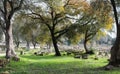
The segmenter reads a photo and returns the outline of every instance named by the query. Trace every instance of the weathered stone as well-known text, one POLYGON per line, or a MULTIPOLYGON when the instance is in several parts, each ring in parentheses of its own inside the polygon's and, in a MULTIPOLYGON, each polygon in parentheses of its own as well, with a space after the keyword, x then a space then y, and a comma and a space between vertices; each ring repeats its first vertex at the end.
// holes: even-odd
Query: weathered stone
POLYGON ((80 55, 75 55, 74 58, 80 58, 82 56, 80 55))
POLYGON ((1 74, 11 74, 7 71, 3 72, 0 73, 1 74))
POLYGON ((82 54, 82 59, 88 59, 88 54, 82 54))
POLYGON ((111 65, 109 65, 105 67, 105 70, 112 70, 114 67, 111 65))
POLYGON ((15 61, 20 61, 20 58, 18 57, 12 57, 12 60, 15 61))
POLYGON ((24 51, 20 51, 20 55, 24 55, 24 51))

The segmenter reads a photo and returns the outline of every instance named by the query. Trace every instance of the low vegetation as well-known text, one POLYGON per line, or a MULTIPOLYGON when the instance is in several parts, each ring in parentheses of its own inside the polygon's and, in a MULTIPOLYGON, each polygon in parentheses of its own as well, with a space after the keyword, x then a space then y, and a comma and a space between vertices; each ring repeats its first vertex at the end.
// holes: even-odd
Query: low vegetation
POLYGON ((90 56, 89 55, 89 59, 82 59, 74 58, 73 56, 69 56, 65 55, 64 56, 56 57, 52 55, 41 56, 37 56, 33 54, 25 54, 20 56, 21 60, 18 62, 12 61, 4 67, 5 68, 0 69, 0 73, 3 74, 5 73, 3 72, 7 72, 4 74, 69 74, 67 73, 72 74, 119 74, 119 70, 118 69, 110 70, 112 71, 107 71, 103 70, 103 68, 102 67, 106 65, 109 62, 105 59, 107 58, 100 58, 97 60, 94 59, 94 55, 90 56))

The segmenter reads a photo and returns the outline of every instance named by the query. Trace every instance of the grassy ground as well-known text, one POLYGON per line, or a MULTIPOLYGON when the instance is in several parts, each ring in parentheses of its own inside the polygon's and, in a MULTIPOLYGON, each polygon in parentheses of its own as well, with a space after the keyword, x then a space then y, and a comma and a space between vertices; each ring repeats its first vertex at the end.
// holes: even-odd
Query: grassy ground
POLYGON ((24 55, 19 57, 21 57, 21 58, 20 62, 17 62, 11 61, 10 64, 8 64, 5 68, 1 69, 0 68, 0 72, 5 71, 11 72, 9 73, 12 74, 120 74, 120 69, 116 69, 109 71, 105 71, 99 68, 104 66, 108 63, 106 59, 102 58, 98 60, 95 60, 91 58, 86 60, 80 59, 76 59, 70 56, 66 56, 56 57, 51 55, 47 56, 42 56, 28 55, 24 55))

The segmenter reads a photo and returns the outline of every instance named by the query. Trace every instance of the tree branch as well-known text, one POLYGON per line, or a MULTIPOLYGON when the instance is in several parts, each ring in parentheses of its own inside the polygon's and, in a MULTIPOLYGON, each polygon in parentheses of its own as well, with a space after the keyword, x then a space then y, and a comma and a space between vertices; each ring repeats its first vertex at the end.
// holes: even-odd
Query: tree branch
POLYGON ((57 39, 64 34, 70 29, 68 28, 65 29, 57 32, 54 34, 60 34, 56 36, 56 40, 57 39))
POLYGON ((66 17, 66 16, 59 19, 57 19, 55 24, 56 24, 62 21, 62 20, 68 18, 66 17))
POLYGON ((63 6, 65 7, 69 4, 70 0, 67 0, 66 4, 63 6))
POLYGON ((86 22, 87 23, 81 24, 84 26, 90 23, 92 19, 91 17, 91 19, 86 22))
POLYGON ((22 5, 24 0, 21 0, 19 4, 15 9, 13 5, 14 4, 13 1, 8 0, 9 3, 11 8, 10 15, 9 13, 8 19, 12 19, 11 18, 15 12, 21 9, 22 5))
POLYGON ((61 33, 65 31, 67 29, 63 29, 63 30, 58 31, 54 33, 55 35, 61 33))
POLYGON ((9 0, 7 1, 9 2, 11 9, 12 12, 13 10, 13 2, 9 0))
POLYGON ((7 7, 6 9, 7 1, 8 0, 4 0, 3 2, 4 14, 3 13, 5 21, 7 18, 6 19, 7 11, 7 7))
POLYGON ((0 25, 3 32, 5 33, 5 29, 4 31, 5 27, 3 24, 5 23, 2 23, 1 19, 0 21, 0 25))
MULTIPOLYGON (((38 16, 38 19, 41 19, 44 24, 46 24, 46 25, 51 31, 51 26, 46 22, 45 21, 41 15, 36 13, 32 12, 32 14, 38 16)), ((36 19, 37 19, 37 18, 36 17, 36 19)))
POLYGON ((51 12, 50 15, 51 13, 52 25, 53 25, 52 28, 54 30, 57 23, 58 22, 55 22, 56 19, 54 18, 56 18, 54 14, 55 12, 54 13, 52 6, 51 8, 51 12))
POLYGON ((4 14, 4 12, 0 7, 0 11, 4 14))
POLYGON ((17 6, 19 7, 14 8, 14 12, 20 10, 22 6, 24 0, 21 0, 19 5, 17 6))
POLYGON ((94 33, 90 35, 89 36, 86 40, 88 41, 92 39, 96 34, 97 33, 94 33))
POLYGON ((45 21, 41 15, 36 13, 32 12, 32 14, 37 16, 43 21, 45 21))

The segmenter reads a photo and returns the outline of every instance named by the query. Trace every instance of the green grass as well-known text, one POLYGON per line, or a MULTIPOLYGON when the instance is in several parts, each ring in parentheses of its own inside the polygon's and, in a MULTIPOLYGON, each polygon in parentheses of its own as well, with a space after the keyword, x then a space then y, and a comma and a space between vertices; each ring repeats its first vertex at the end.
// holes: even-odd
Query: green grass
POLYGON ((84 60, 82 59, 76 59, 71 56, 66 56, 56 57, 51 55, 47 56, 42 56, 28 55, 24 55, 19 57, 21 57, 21 58, 20 62, 17 62, 11 61, 10 64, 8 64, 5 68, 1 69, 0 68, 0 72, 5 71, 9 71, 10 73, 11 74, 120 74, 120 69, 116 69, 109 71, 105 71, 100 68, 104 66, 108 63, 106 59, 104 58, 98 59, 100 60, 95 60, 91 58, 91 59, 84 60))

